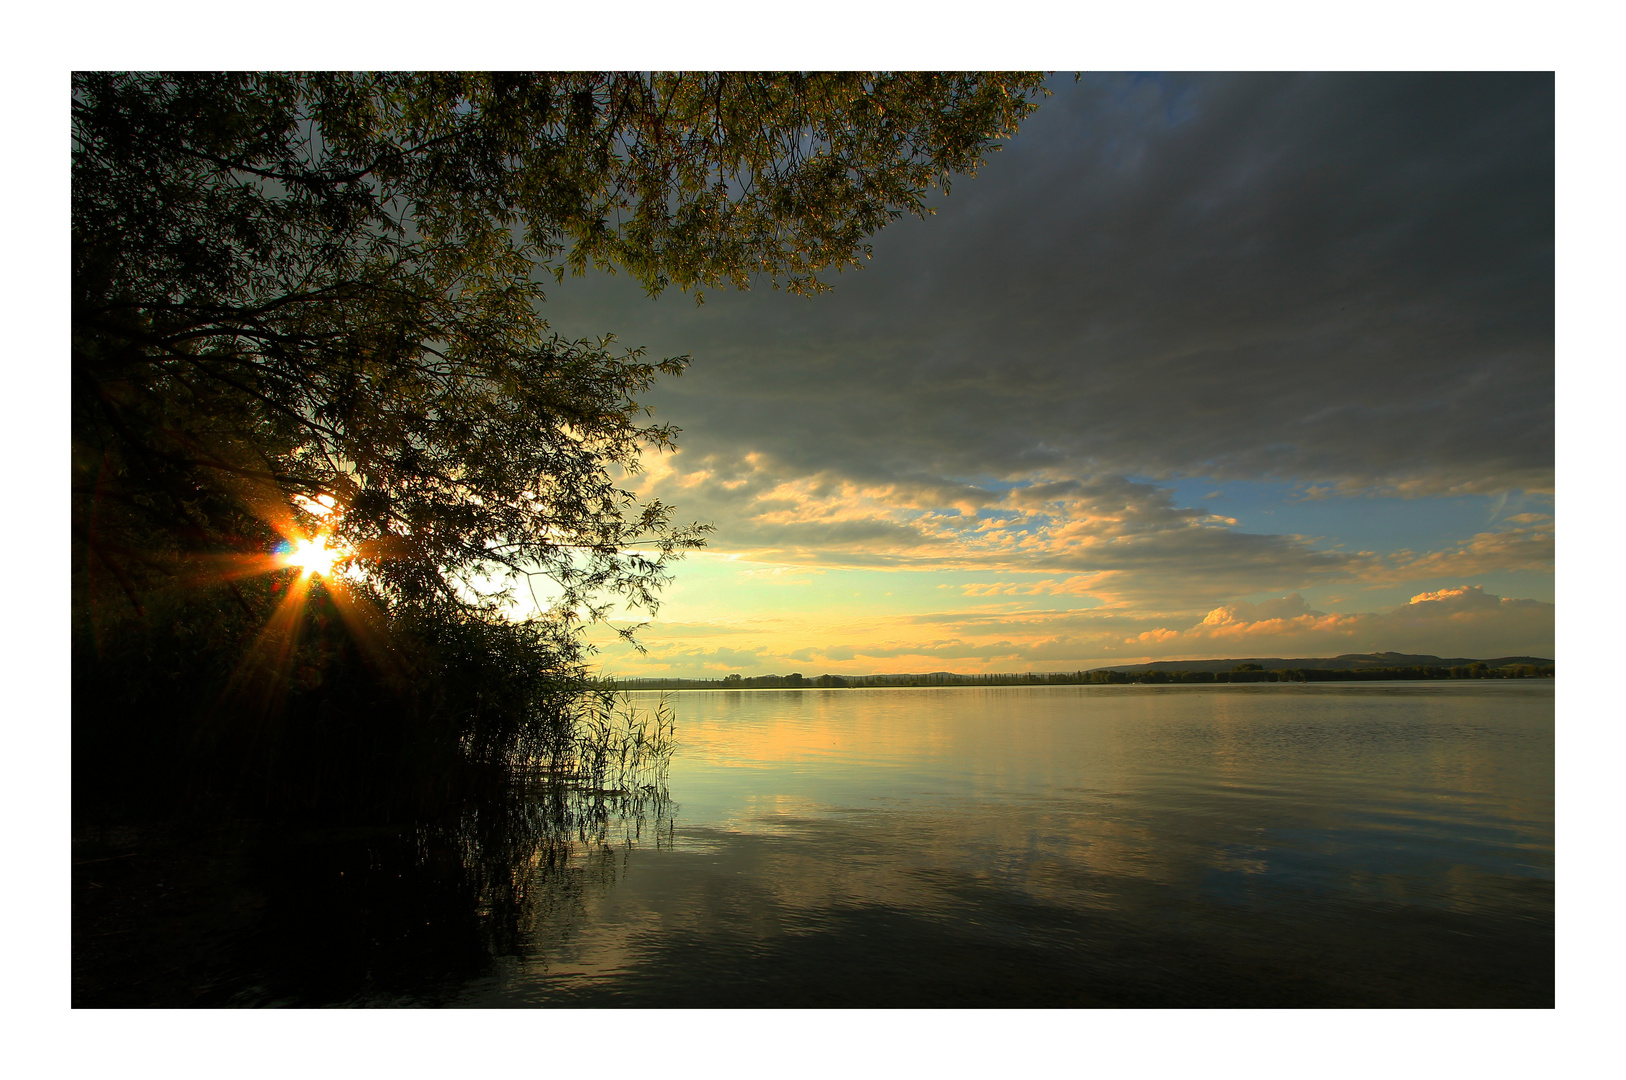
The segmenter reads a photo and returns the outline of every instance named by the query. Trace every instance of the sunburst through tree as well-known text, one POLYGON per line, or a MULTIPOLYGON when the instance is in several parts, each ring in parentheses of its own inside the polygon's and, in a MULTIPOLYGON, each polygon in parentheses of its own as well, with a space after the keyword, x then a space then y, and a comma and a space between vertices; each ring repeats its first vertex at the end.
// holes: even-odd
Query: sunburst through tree
POLYGON ((820 270, 859 265, 870 233, 903 213, 924 214, 927 188, 975 169, 983 152, 1034 107, 1038 76, 898 74, 78 74, 73 80, 73 386, 76 758, 92 788, 141 772, 275 800, 390 783, 440 792, 460 766, 503 768, 555 746, 588 677, 580 628, 617 610, 652 612, 673 560, 702 543, 705 526, 678 522, 671 507, 636 497, 628 478, 676 436, 638 402, 657 377, 681 374, 686 356, 651 363, 612 339, 565 340, 542 319, 543 280, 590 267, 628 269, 651 291, 747 286, 758 275, 798 292, 818 293, 820 270), (552 580, 552 608, 525 622, 509 617, 512 591, 533 574, 552 580))

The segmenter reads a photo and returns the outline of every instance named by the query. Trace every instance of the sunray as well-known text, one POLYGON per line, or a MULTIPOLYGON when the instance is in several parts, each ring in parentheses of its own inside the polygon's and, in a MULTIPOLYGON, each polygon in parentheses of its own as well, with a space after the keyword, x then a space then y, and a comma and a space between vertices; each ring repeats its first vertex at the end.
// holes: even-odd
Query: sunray
POLYGON ((228 705, 237 713, 247 712, 261 717, 269 714, 286 696, 289 679, 302 628, 302 620, 311 586, 309 575, 296 575, 289 581, 286 593, 250 647, 245 652, 228 679, 217 706, 217 714, 222 714, 228 705))

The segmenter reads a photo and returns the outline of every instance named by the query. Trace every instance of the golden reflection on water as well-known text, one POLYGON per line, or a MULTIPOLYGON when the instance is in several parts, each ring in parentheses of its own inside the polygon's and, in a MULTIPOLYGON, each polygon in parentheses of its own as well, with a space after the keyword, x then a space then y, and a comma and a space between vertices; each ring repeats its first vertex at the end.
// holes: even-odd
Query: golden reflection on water
MULTIPOLYGON (((823 984, 827 967, 875 962, 921 970, 916 995, 961 977, 951 954, 1068 958, 1129 980, 1154 1001, 1177 1001, 1183 965, 1202 962, 1224 972, 1274 970, 1259 998, 1326 965, 1319 991, 1333 1001, 1361 1001, 1362 987, 1409 979, 1452 1000, 1496 971, 1510 926, 1527 935, 1520 957, 1550 951, 1553 781, 1551 687, 1317 686, 976 688, 675 693, 680 748, 669 776, 676 823, 671 850, 623 853, 614 886, 578 893, 571 916, 552 938, 539 923, 534 968, 510 976, 497 995, 538 1004, 589 991, 630 995, 656 972, 736 971, 738 976, 823 984), (1422 966, 1412 975, 1382 967, 1397 948, 1422 966)), ((1508 985, 1550 995, 1551 975, 1525 965, 1508 985)))
MULTIPOLYGON (((1448 827, 1470 815, 1527 835, 1518 842, 1550 850, 1552 773, 1549 730, 1543 752, 1509 755, 1496 725, 1522 724, 1523 700, 1472 702, 1413 688, 1245 687, 1226 688, 1085 687, 721 692, 677 695, 684 750, 674 768, 674 794, 683 802, 682 783, 691 778, 723 797, 726 810, 708 799, 684 821, 767 835, 781 833, 796 819, 864 810, 907 815, 908 850, 952 860, 967 851, 1012 851, 1049 856, 1104 874, 1133 874, 1167 882, 1190 876, 1192 851, 1152 823, 1157 814, 1208 815, 1231 834, 1273 828, 1336 830, 1352 812, 1366 816, 1362 829, 1448 827), (719 778, 719 769, 754 770, 754 777, 719 778)), ((1215 866, 1258 865, 1261 859, 1225 850, 1213 856, 1215 866)))

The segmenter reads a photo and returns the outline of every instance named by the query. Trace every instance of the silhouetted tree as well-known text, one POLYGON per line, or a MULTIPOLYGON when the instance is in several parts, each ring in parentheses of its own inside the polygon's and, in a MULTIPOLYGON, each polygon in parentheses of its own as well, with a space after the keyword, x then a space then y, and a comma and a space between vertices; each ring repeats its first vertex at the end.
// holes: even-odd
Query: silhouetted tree
MULTIPOLYGON (((1035 76, 623 74, 399 75, 90 74, 73 79, 73 357, 77 518, 87 529, 96 494, 169 532, 182 546, 215 542, 212 497, 265 515, 265 500, 328 496, 345 510, 337 530, 391 597, 457 602, 452 582, 495 570, 544 569, 566 589, 565 607, 580 608, 606 588, 647 606, 664 558, 700 540, 657 501, 639 507, 612 477, 636 466, 641 448, 671 446, 672 428, 644 423, 635 396, 686 358, 650 364, 610 343, 560 340, 540 317, 541 276, 594 267, 630 270, 649 291, 747 285, 759 274, 800 293, 820 290, 819 270, 857 264, 868 234, 904 212, 923 213, 927 187, 975 168, 990 139, 1013 131, 1039 86, 1035 76), (626 554, 638 540, 653 540, 658 557, 626 554)), ((107 522, 81 537, 104 561, 121 558, 107 522)))
MULTIPOLYGON (((168 650, 164 687, 186 683, 187 649, 250 640, 279 602, 274 585, 245 578, 275 543, 312 532, 318 505, 334 507, 324 526, 354 559, 353 587, 388 615, 424 628, 424 640, 486 641, 503 630, 499 603, 523 574, 542 573, 558 585, 551 617, 532 625, 520 651, 545 668, 576 669, 581 621, 603 616, 611 599, 651 611, 671 559, 701 543, 704 526, 676 524, 670 506, 637 500, 623 483, 645 450, 670 448, 675 429, 649 422, 637 399, 659 374, 680 374, 687 357, 650 363, 612 340, 562 340, 541 316, 542 281, 593 267, 631 272, 650 292, 748 286, 758 275, 800 294, 821 291, 820 271, 858 265, 871 232, 903 213, 924 214, 927 188, 976 169, 982 154, 1035 106, 1037 76, 898 74, 79 74, 72 79, 72 406, 76 641, 75 674, 127 647, 128 671, 152 669, 153 649, 168 650), (137 647, 113 620, 118 608, 147 628, 137 647)), ((220 686, 241 675, 225 655, 200 685, 220 686)))

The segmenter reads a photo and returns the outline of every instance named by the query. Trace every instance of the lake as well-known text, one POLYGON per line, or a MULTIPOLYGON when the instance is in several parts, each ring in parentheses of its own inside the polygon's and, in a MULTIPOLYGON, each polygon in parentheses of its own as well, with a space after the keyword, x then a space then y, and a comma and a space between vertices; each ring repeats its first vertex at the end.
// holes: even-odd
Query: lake
MULTIPOLYGON (((271 907, 289 911, 281 954, 310 956, 256 982, 260 1003, 429 1004, 492 1006, 1552 1007, 1554 996, 1554 692, 1551 680, 1405 683, 903 688, 671 693, 679 745, 663 794, 573 811, 474 873, 467 851, 415 840, 334 847, 318 874, 305 851, 289 882, 369 878, 364 901, 283 891, 271 907)), ((641 708, 660 701, 654 693, 631 695, 641 708)))

